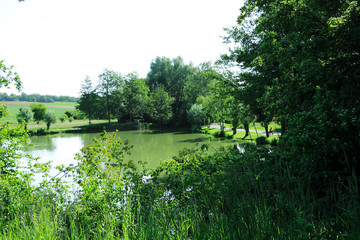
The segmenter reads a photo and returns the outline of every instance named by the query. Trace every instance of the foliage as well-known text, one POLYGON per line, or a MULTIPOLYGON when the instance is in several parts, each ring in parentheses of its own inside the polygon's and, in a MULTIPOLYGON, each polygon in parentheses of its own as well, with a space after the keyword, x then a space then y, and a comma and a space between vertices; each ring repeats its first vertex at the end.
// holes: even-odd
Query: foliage
POLYGON ((236 64, 242 66, 242 72, 238 74, 239 85, 243 93, 243 100, 250 108, 253 114, 266 125, 273 117, 281 124, 283 137, 279 143, 284 161, 289 161, 290 168, 298 172, 309 185, 316 198, 329 198, 328 207, 331 201, 336 201, 336 196, 331 195, 331 189, 346 185, 344 179, 354 174, 358 179, 360 175, 360 169, 358 164, 360 139, 355 133, 360 132, 359 83, 360 60, 356 56, 360 54, 359 36, 360 20, 360 10, 357 1, 334 1, 326 2, 309 0, 305 1, 293 1, 267 0, 263 1, 247 0, 238 19, 238 25, 228 30, 227 40, 235 44, 229 54, 222 58, 229 64, 236 64))
POLYGON ((95 114, 98 97, 96 93, 94 88, 93 88, 91 79, 87 76, 81 86, 80 95, 78 102, 78 104, 77 109, 83 112, 89 120, 89 125, 91 125, 91 120, 94 116, 95 114))
POLYGON ((47 129, 48 131, 51 125, 52 124, 56 123, 56 117, 54 113, 55 112, 50 111, 46 113, 45 114, 43 118, 44 122, 46 123, 47 129))
POLYGON ((114 71, 107 69, 105 69, 103 73, 99 75, 99 78, 97 87, 97 91, 100 97, 99 105, 100 105, 102 110, 103 110, 105 115, 108 120, 109 126, 111 123, 111 118, 115 113, 116 106, 117 104, 116 99, 113 94, 117 91, 122 89, 124 82, 122 75, 114 71))
POLYGON ((124 85, 123 96, 123 103, 124 111, 128 118, 131 122, 135 120, 139 121, 143 121, 149 114, 149 96, 148 98, 149 89, 144 80, 139 78, 135 75, 128 75, 124 85))
POLYGON ((4 60, 0 60, 0 88, 6 87, 9 88, 13 83, 18 91, 19 90, 22 88, 22 83, 20 80, 20 76, 19 78, 18 73, 13 71, 14 66, 11 66, 9 67, 5 65, 4 60))
POLYGON ((174 98, 169 96, 168 92, 165 89, 162 85, 160 85, 150 94, 151 116, 151 118, 161 126, 168 123, 171 120, 172 116, 172 110, 171 106, 174 102, 174 98))
POLYGON ((33 116, 35 123, 36 121, 38 125, 40 121, 44 120, 44 116, 47 111, 47 109, 44 104, 40 103, 31 103, 30 106, 30 108, 33 113, 33 116))
POLYGON ((201 127, 201 123, 204 121, 205 117, 205 113, 204 113, 202 105, 198 104, 194 104, 190 109, 187 114, 188 118, 189 121, 193 124, 197 125, 200 130, 201 127))
POLYGON ((6 93, 0 93, 0 101, 15 101, 34 102, 50 103, 57 102, 76 102, 78 98, 67 96, 62 96, 46 95, 34 94, 30 94, 22 93, 18 95, 14 94, 13 93, 9 95, 6 93))
POLYGON ((61 116, 60 115, 59 120, 62 122, 60 123, 64 123, 67 118, 68 120, 68 116, 65 114, 61 116))
POLYGON ((31 120, 33 117, 33 115, 32 111, 28 108, 20 108, 18 114, 16 116, 18 123, 20 123, 24 121, 25 130, 27 130, 27 125, 31 120))
MULTIPOLYGON (((0 129, 0 213, 0 224, 1 234, 5 233, 10 230, 11 226, 21 217, 23 224, 31 224, 30 210, 36 203, 37 197, 33 194, 36 190, 33 184, 33 178, 35 173, 47 173, 50 164, 39 164, 36 159, 28 155, 24 154, 24 148, 28 143, 28 136, 22 124, 14 128, 7 122, 1 124, 0 129)), ((18 89, 21 85, 20 80, 16 74, 11 72, 11 68, 7 68, 0 60, 0 70, 6 74, 0 74, 0 87, 4 86, 8 87, 10 84, 14 83, 18 89)), ((0 118, 5 117, 8 113, 5 105, 0 105, 0 118)), ((42 182, 44 187, 47 183, 42 182)))
POLYGON ((255 139, 256 143, 256 145, 262 145, 269 144, 269 142, 266 137, 262 136, 258 137, 255 139))
POLYGON ((158 57, 150 64, 150 71, 147 76, 147 83, 151 92, 152 91, 156 90, 159 86, 163 86, 170 96, 175 99, 172 105, 172 113, 174 121, 172 121, 173 123, 180 124, 186 119, 186 112, 187 108, 184 96, 184 88, 186 83, 189 78, 193 79, 193 73, 195 70, 192 65, 186 65, 181 57, 178 57, 171 60, 165 57, 158 57))

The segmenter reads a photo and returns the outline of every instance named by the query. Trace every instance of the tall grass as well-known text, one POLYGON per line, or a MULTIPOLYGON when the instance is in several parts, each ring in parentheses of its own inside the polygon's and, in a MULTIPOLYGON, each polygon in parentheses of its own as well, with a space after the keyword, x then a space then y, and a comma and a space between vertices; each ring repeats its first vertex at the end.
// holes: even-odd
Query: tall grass
POLYGON ((360 213, 357 179, 349 178, 346 186, 334 186, 332 191, 328 196, 317 197, 303 179, 291 168, 291 164, 280 157, 275 152, 249 145, 244 153, 231 149, 219 151, 211 156, 205 150, 193 149, 184 149, 175 159, 162 163, 157 169, 150 171, 145 169, 140 172, 129 162, 124 162, 123 156, 129 152, 128 144, 107 134, 83 150, 77 157, 79 165, 71 170, 77 186, 76 190, 71 191, 55 182, 46 185, 33 193, 39 201, 35 201, 26 208, 22 208, 13 219, 1 222, 0 239, 359 239, 360 213))

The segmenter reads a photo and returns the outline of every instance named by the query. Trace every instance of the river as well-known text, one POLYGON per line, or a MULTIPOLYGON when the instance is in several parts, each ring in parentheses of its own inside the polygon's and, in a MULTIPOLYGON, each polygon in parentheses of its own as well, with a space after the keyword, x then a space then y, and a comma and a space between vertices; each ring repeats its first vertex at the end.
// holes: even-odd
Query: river
MULTIPOLYGON (((170 159, 178 154, 180 150, 186 147, 191 147, 197 144, 208 144, 211 152, 220 147, 231 146, 237 144, 232 141, 219 140, 209 135, 201 134, 196 134, 176 131, 170 132, 153 131, 151 132, 144 130, 134 130, 130 131, 120 131, 116 134, 122 139, 128 139, 130 145, 134 146, 131 150, 131 155, 127 158, 134 160, 135 164, 140 161, 148 163, 147 167, 154 168, 162 161, 170 159)), ((28 147, 26 152, 35 157, 39 157, 40 162, 52 161, 52 166, 73 164, 77 164, 74 158, 75 154, 79 152, 82 147, 91 144, 92 139, 100 137, 100 133, 83 133, 81 134, 63 134, 40 136, 34 136, 30 138, 33 145, 28 147)), ((56 175, 56 170, 52 170, 51 175, 56 175)))

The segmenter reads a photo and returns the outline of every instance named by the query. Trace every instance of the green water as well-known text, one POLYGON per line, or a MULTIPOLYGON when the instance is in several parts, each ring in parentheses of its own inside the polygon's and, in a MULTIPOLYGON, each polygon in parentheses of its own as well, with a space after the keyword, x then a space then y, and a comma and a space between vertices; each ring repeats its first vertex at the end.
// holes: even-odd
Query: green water
MULTIPOLYGON (((208 144, 211 152, 218 148, 224 146, 235 146, 235 142, 216 139, 211 136, 202 134, 196 134, 181 132, 164 132, 154 131, 151 133, 145 130, 137 130, 135 131, 120 131, 117 134, 121 139, 129 139, 129 144, 135 146, 131 150, 131 155, 127 158, 134 160, 135 164, 139 161, 145 161, 149 164, 147 166, 152 168, 156 166, 161 162, 177 155, 179 151, 185 147, 191 147, 197 144, 208 144)), ((31 137, 31 142, 35 144, 27 149, 27 153, 40 158, 40 162, 52 161, 52 166, 75 164, 76 166, 76 160, 74 160, 74 155, 79 152, 82 147, 91 144, 91 140, 100 136, 100 133, 88 133, 84 134, 65 134, 41 136, 37 136, 31 137)))

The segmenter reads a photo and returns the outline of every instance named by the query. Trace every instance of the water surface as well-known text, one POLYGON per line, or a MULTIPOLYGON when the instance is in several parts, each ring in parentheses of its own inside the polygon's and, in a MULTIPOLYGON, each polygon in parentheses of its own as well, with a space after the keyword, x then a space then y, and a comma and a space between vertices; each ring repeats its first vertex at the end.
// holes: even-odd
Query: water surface
MULTIPOLYGON (((136 164, 138 161, 147 162, 148 166, 152 168, 156 166, 162 161, 170 159, 174 156, 176 156, 180 150, 186 147, 191 147, 195 145, 208 144, 211 151, 222 146, 234 146, 235 142, 216 139, 209 135, 180 132, 166 132, 154 131, 150 133, 145 130, 136 130, 132 131, 121 131, 116 134, 123 140, 128 139, 130 145, 135 146, 130 150, 131 154, 128 158, 133 160, 136 164)), ((28 147, 27 152, 35 157, 40 157, 40 162, 53 161, 52 165, 55 166, 63 164, 66 165, 72 164, 76 165, 75 154, 79 152, 82 147, 91 144, 92 139, 100 137, 101 133, 86 133, 82 134, 64 134, 40 136, 31 137, 31 141, 35 145, 28 147)))

